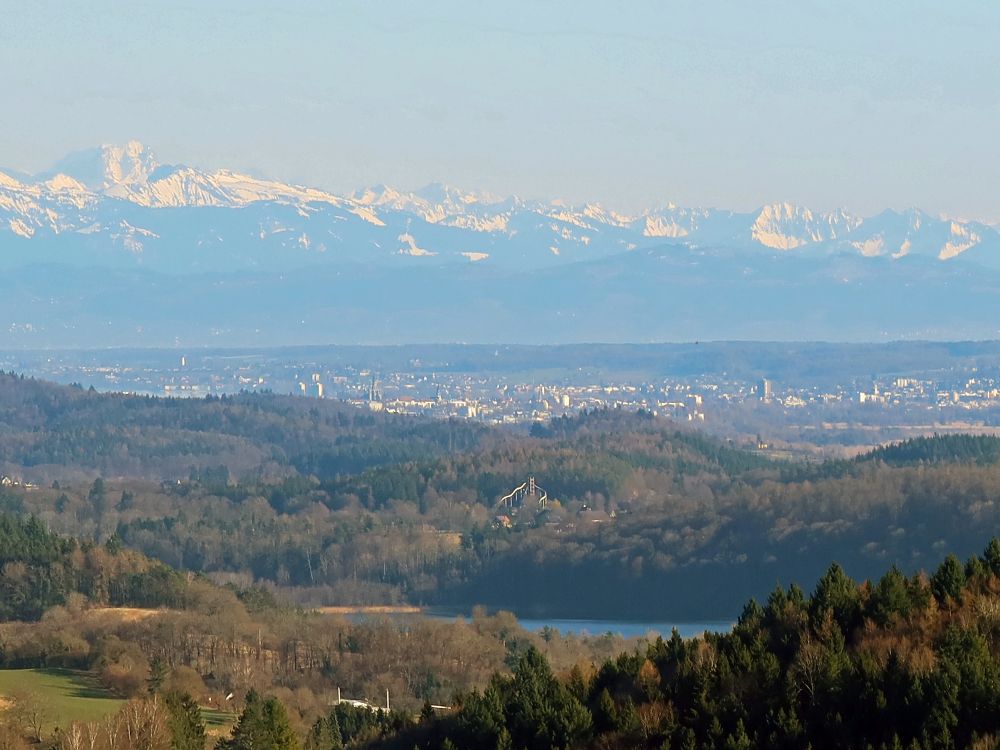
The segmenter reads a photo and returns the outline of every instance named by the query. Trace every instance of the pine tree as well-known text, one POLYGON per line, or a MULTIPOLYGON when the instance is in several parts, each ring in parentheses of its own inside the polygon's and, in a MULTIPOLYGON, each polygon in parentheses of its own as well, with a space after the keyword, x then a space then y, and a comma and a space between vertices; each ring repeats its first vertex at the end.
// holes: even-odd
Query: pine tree
POLYGON ((330 716, 317 719, 311 727, 304 744, 304 750, 342 750, 343 744, 336 715, 332 712, 330 716))
POLYGON ((985 563, 994 576, 1000 577, 1000 540, 995 537, 989 543, 984 553, 985 563))
POLYGON ((152 695, 159 692, 169 672, 169 665, 159 656, 155 656, 151 661, 149 667, 149 675, 147 679, 147 690, 152 695))
POLYGON ((724 745, 725 750, 750 750, 753 746, 750 739, 747 734, 742 719, 738 721, 734 732, 727 736, 724 745))
POLYGON ((809 605, 811 619, 814 625, 822 622, 825 610, 829 610, 844 633, 850 633, 860 621, 861 606, 859 589, 856 584, 837 563, 833 563, 817 584, 809 605))
POLYGON ((532 646, 517 661, 509 689, 504 695, 506 702, 505 712, 513 744, 533 749, 570 747, 590 735, 592 719, 590 714, 570 692, 567 688, 556 680, 545 657, 532 646))
POLYGON ((616 730, 619 723, 618 711, 614 701, 607 688, 605 686, 599 695, 597 705, 593 712, 596 731, 601 733, 616 730))
POLYGON ((171 735, 171 750, 204 750, 206 739, 206 732, 204 720, 199 706, 189 694, 172 693, 166 694, 163 698, 165 706, 168 712, 168 725, 171 735))
POLYGON ((221 739, 216 746, 217 750, 298 750, 299 744, 284 707, 276 698, 263 699, 256 691, 251 690, 247 695, 244 709, 235 725, 229 738, 221 739))
POLYGON ((949 599, 955 602, 961 602, 963 588, 966 582, 966 575, 960 562, 955 555, 949 554, 945 559, 931 578, 931 587, 935 597, 939 603, 944 603, 949 599))
POLYGON ((99 540, 104 519, 108 504, 105 484, 103 478, 99 477, 94 481, 88 494, 88 500, 92 506, 96 523, 95 540, 99 540))

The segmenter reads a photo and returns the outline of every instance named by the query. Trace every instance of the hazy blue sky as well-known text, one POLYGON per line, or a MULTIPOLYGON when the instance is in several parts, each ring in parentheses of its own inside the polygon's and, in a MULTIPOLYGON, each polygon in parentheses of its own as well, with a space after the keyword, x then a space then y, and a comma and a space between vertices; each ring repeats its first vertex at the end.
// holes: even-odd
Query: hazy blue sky
POLYGON ((0 2, 0 165, 37 172, 70 150, 137 137, 152 146, 162 160, 204 167, 229 166, 342 191, 378 181, 411 188, 433 180, 518 195, 594 199, 625 209, 665 202, 745 208, 785 199, 824 209, 843 205, 860 212, 913 205, 962 217, 1000 221, 1000 3, 934 0, 659 2, 442 2, 263 2, 227 0, 196 2, 0 2))

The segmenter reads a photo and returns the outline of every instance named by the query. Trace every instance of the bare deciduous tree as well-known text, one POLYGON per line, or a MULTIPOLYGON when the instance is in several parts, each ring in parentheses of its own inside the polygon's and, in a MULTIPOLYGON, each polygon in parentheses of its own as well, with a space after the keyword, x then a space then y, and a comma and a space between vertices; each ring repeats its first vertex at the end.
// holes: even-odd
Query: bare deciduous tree
POLYGON ((23 728, 26 733, 36 742, 41 742, 43 730, 49 719, 49 712, 45 702, 35 692, 28 690, 22 690, 15 693, 12 697, 13 705, 11 709, 11 715, 14 721, 23 728))

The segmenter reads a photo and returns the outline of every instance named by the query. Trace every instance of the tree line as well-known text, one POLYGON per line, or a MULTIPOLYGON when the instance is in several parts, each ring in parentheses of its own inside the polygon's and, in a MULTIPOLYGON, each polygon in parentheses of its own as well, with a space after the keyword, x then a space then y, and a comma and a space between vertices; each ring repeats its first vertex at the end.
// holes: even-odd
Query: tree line
POLYGON ((580 664, 562 673, 554 672, 543 655, 532 648, 518 657, 511 672, 497 672, 484 687, 456 697, 457 710, 440 716, 429 711, 397 730, 371 730, 366 748, 728 748, 850 748, 867 749, 997 747, 1000 737, 1000 541, 994 538, 984 552, 963 563, 951 554, 930 574, 907 575, 893 566, 875 581, 855 582, 833 563, 808 597, 799 587, 776 588, 762 605, 749 600, 733 630, 684 641, 676 633, 598 664, 580 664))
MULTIPOLYGON (((292 706, 296 698, 251 687, 239 700, 239 714, 231 730, 215 742, 216 750, 285 750, 526 748, 532 750, 610 748, 843 748, 863 750, 991 748, 1000 743, 1000 540, 992 539, 983 552, 962 561, 950 554, 929 573, 906 574, 893 565, 875 580, 855 581, 834 562, 808 595, 796 585, 775 588, 763 603, 747 601, 733 629, 684 640, 676 631, 596 660, 584 658, 554 664, 540 640, 510 651, 504 664, 477 684, 451 694, 446 707, 436 708, 429 701, 401 710, 357 707, 342 703, 303 714, 292 706)), ((96 733, 102 750, 204 746, 203 728, 188 699, 151 685, 152 698, 135 699, 107 721, 112 731, 77 725, 59 733, 59 748, 78 750, 96 733)))
POLYGON ((607 410, 558 421, 551 437, 510 436, 494 444, 425 461, 410 461, 326 479, 297 473, 283 478, 234 480, 224 469, 205 469, 179 482, 99 481, 6 492, 7 508, 37 515, 48 527, 105 541, 111 537, 177 569, 202 572, 220 582, 275 586, 302 604, 395 603, 434 604, 467 609, 478 603, 528 614, 595 617, 609 610, 634 618, 723 619, 736 616, 735 602, 766 595, 770 586, 794 576, 810 585, 823 574, 828 559, 838 559, 854 577, 873 577, 887 561, 910 567, 930 566, 942 547, 967 555, 983 543, 983 534, 1000 526, 1000 478, 989 458, 996 438, 953 436, 926 439, 873 453, 855 461, 802 466, 770 462, 649 416, 607 410), (497 508, 497 499, 532 474, 551 496, 546 507, 497 508))

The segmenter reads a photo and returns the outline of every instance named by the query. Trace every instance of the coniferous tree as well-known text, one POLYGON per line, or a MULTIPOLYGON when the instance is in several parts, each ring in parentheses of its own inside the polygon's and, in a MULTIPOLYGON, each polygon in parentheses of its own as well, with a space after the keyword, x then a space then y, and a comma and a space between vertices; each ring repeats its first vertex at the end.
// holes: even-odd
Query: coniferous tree
POLYGON ((344 747, 338 724, 336 713, 332 713, 328 716, 318 718, 311 727, 304 744, 304 750, 340 750, 344 747))
POLYGON ((93 509, 94 517, 96 522, 95 539, 99 540, 104 519, 107 510, 108 504, 106 489, 103 478, 99 477, 94 481, 88 494, 88 499, 93 509))
POLYGON ((962 592, 966 582, 966 575, 960 562, 955 555, 949 554, 931 578, 931 587, 937 601, 943 604, 949 599, 954 602, 961 602, 962 592))
POLYGON ((544 656, 535 647, 531 647, 518 659, 508 690, 504 696, 507 704, 505 713, 512 740, 515 746, 536 750, 545 750, 549 748, 569 748, 589 735, 592 721, 590 714, 575 698, 566 687, 556 680, 544 656))
POLYGON ((151 694, 155 694, 159 692, 169 672, 169 665, 159 656, 154 656, 149 665, 149 674, 147 678, 147 691, 151 694))
POLYGON ((994 537, 989 543, 985 550, 984 557, 985 564, 994 576, 1000 577, 1000 539, 994 537))
POLYGON ((849 577, 837 563, 833 563, 817 584, 809 605, 811 621, 816 625, 822 621, 824 612, 828 610, 843 632, 850 632, 860 621, 861 607, 860 594, 856 583, 849 577))
POLYGON ((197 703, 190 695, 172 692, 166 694, 163 699, 168 712, 168 726, 171 736, 171 750, 204 750, 206 741, 206 729, 204 719, 197 703))
POLYGON ((299 744, 284 707, 275 697, 264 699, 256 691, 252 690, 246 695, 245 706, 229 738, 220 739, 216 746, 217 750, 298 750, 299 744))

